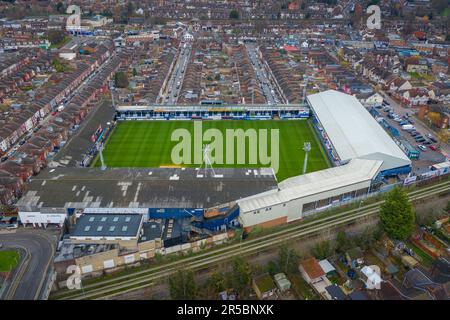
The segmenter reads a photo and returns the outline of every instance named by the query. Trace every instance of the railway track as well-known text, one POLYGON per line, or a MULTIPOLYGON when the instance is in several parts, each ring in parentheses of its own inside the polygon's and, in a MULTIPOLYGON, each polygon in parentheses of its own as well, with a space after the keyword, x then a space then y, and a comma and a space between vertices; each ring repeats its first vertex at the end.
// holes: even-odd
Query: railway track
MULTIPOLYGON (((294 225, 278 231, 239 243, 232 244, 228 246, 203 252, 193 256, 185 258, 159 266, 152 267, 145 270, 138 271, 132 274, 121 276, 84 286, 82 291, 70 292, 66 291, 60 294, 54 295, 53 299, 107 299, 125 293, 151 286, 158 280, 166 277, 174 273, 181 268, 198 269, 202 269, 227 260, 236 256, 241 256, 250 255, 260 251, 263 251, 286 242, 313 235, 322 231, 351 223, 363 218, 367 218, 378 213, 380 204, 384 201, 377 201, 377 202, 358 208, 294 225)), ((450 186, 450 181, 445 181, 438 184, 409 192, 409 196, 412 201, 426 198, 449 190, 450 186)))

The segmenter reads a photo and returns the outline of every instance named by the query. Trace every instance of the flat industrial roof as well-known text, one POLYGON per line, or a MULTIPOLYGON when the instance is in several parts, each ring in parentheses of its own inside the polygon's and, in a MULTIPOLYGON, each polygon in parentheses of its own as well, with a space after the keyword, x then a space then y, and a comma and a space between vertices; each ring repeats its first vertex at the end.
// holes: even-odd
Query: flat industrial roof
POLYGON ((268 207, 282 203, 316 194, 325 192, 346 186, 366 181, 371 180, 377 175, 382 165, 382 161, 359 159, 353 159, 348 164, 289 178, 279 183, 279 190, 274 190, 246 198, 238 201, 241 211, 246 212, 268 207))
POLYGON ((17 203, 20 211, 37 212, 48 212, 48 208, 57 208, 61 209, 72 208, 88 209, 97 208, 122 208, 126 209, 143 208, 208 208, 272 189, 277 188, 277 181, 271 168, 247 169, 241 169, 219 168, 215 169, 216 177, 210 173, 200 178, 197 173, 203 172, 193 168, 108 168, 104 171, 99 168, 62 168, 46 169, 37 176, 32 178, 27 191, 17 203))
POLYGON ((140 226, 144 216, 140 214, 82 214, 77 220, 75 228, 71 233, 71 237, 138 237, 140 226))
POLYGON ((323 92, 307 96, 307 99, 315 114, 319 120, 341 161, 345 161, 356 158, 362 158, 378 160, 383 160, 383 165, 381 171, 406 166, 411 165, 411 161, 401 149, 355 97, 344 93, 333 90, 328 90, 323 92))

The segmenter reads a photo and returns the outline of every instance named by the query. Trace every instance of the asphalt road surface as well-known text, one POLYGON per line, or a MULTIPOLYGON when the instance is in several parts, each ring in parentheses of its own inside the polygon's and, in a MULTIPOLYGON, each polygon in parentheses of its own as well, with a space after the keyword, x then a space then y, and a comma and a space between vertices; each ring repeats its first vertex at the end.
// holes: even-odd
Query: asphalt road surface
POLYGON ((263 64, 258 57, 256 49, 254 45, 247 44, 246 47, 249 57, 251 61, 257 77, 257 81, 258 81, 261 88, 268 104, 276 104, 280 103, 280 99, 279 99, 273 86, 271 85, 269 76, 264 68, 263 64))
POLYGON ((187 67, 191 53, 192 49, 192 45, 190 42, 186 42, 181 45, 178 59, 167 84, 167 92, 164 98, 163 103, 169 105, 177 103, 178 97, 181 90, 182 85, 184 77, 184 73, 187 67))
POLYGON ((25 230, 21 229, 14 233, 0 234, 0 243, 2 243, 4 249, 14 248, 21 249, 25 253, 22 260, 18 265, 16 271, 12 276, 12 282, 6 290, 3 299, 8 300, 37 300, 41 298, 41 292, 54 252, 54 243, 56 243, 56 237, 53 235, 42 230, 25 230))

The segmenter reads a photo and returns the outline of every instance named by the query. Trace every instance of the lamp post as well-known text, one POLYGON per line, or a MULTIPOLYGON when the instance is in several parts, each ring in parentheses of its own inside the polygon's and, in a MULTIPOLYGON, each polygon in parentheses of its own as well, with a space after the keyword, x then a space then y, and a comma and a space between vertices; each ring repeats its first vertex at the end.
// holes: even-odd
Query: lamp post
POLYGON ((311 143, 309 142, 305 142, 304 145, 303 149, 305 152, 305 156, 304 161, 302 174, 304 174, 306 173, 307 167, 308 155, 311 150, 311 143))

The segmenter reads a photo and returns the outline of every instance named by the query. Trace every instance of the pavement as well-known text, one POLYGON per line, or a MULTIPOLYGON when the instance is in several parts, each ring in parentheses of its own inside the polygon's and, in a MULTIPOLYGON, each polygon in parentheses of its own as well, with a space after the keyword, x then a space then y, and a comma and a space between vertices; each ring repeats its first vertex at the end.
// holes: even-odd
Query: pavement
POLYGON ((2 243, 4 249, 20 249, 24 254, 21 261, 12 276, 2 298, 5 300, 37 300, 41 299, 42 293, 42 288, 53 257, 57 240, 57 232, 48 230, 24 229, 18 229, 16 232, 0 234, 0 243, 2 243))

